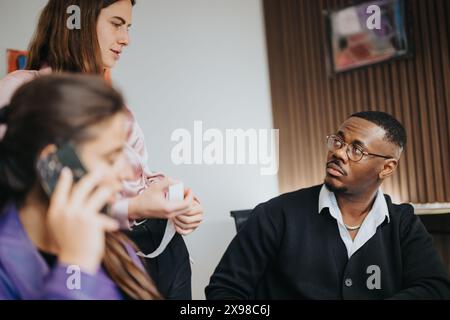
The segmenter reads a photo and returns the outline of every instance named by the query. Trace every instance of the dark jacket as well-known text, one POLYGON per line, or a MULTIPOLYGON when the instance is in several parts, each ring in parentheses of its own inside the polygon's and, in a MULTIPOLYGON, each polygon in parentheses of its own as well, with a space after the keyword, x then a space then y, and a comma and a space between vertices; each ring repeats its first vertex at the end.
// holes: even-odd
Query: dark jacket
POLYGON ((250 219, 232 241, 211 278, 210 283, 205 290, 207 299, 383 299, 387 298, 410 299, 428 298, 433 299, 450 298, 450 282, 442 261, 432 243, 432 239, 410 205, 405 204, 399 205, 392 204, 390 197, 385 195, 390 216, 390 222, 386 219, 377 229, 376 234, 348 259, 346 248, 339 234, 336 220, 327 212, 318 213, 319 192, 322 186, 316 186, 282 195, 256 207, 250 219), (379 268, 380 282, 380 289, 373 288, 374 266, 379 268))
MULTIPOLYGON (((176 233, 164 251, 158 257, 150 259, 145 257, 145 267, 162 295, 165 299, 182 300, 188 300, 192 299, 191 281, 191 274, 192 276, 189 254, 186 245, 182 236, 176 233)), ((162 240, 167 222, 167 220, 153 219, 149 219, 144 223, 132 228, 134 229, 126 234, 132 239, 143 253, 148 254, 157 249, 162 240)))

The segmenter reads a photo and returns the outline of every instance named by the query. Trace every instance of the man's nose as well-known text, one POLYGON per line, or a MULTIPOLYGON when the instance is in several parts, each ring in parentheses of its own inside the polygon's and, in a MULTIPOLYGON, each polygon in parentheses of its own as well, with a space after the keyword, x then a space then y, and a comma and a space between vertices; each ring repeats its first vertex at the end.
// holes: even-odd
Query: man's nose
POLYGON ((333 157, 340 160, 344 163, 346 164, 348 162, 347 147, 346 145, 341 148, 333 152, 333 157))

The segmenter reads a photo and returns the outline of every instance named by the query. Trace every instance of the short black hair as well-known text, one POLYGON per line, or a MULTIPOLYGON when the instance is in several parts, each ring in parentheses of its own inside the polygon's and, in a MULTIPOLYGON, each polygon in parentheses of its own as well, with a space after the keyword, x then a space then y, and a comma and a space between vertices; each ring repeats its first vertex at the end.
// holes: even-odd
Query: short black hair
POLYGON ((387 113, 378 111, 365 111, 352 114, 351 117, 356 117, 364 119, 371 122, 384 129, 386 133, 384 138, 388 141, 393 143, 403 149, 406 145, 407 139, 406 131, 403 125, 395 118, 391 115, 387 113))

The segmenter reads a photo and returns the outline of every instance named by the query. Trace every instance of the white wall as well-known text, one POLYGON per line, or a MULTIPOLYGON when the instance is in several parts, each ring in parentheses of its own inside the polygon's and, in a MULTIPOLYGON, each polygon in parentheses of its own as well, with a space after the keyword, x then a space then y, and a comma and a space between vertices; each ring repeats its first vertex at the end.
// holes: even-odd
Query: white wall
MULTIPOLYGON (((130 47, 126 49, 119 65, 113 72, 114 81, 121 88, 145 133, 150 154, 150 167, 181 179, 195 191, 205 208, 205 220, 201 227, 186 239, 193 261, 193 296, 198 299, 204 298, 204 288, 220 258, 235 233, 234 224, 229 215, 229 210, 250 208, 278 194, 277 176, 260 176, 260 167, 251 165, 239 166, 173 165, 171 161, 171 150, 175 143, 170 141, 171 133, 178 128, 185 128, 193 133, 194 120, 203 120, 205 130, 209 128, 227 129, 272 128, 272 122, 269 83, 262 8, 261 0, 140 0, 135 8, 130 47)), ((39 8, 45 1, 15 0, 0 0, 0 48, 3 53, 5 47, 25 48, 34 24, 35 8, 39 8)))
POLYGON ((0 77, 3 77, 6 73, 7 60, 6 59, 6 49, 26 50, 34 32, 37 21, 40 11, 45 5, 47 1, 45 0, 0 0, 0 77))

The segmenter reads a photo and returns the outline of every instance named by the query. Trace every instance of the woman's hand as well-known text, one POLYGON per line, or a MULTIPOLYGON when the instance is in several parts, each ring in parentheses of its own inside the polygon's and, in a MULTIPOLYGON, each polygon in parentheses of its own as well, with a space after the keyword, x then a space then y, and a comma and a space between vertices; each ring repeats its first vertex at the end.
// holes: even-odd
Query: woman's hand
POLYGON ((87 175, 73 187, 73 177, 71 171, 65 168, 62 172, 55 190, 51 198, 47 218, 48 227, 54 240, 57 244, 59 252, 58 257, 60 262, 69 265, 78 265, 83 272, 94 274, 98 269, 104 254, 105 240, 105 232, 112 232, 118 230, 119 226, 118 222, 99 212, 106 204, 111 201, 117 191, 109 187, 104 187, 99 185, 103 176, 102 172, 96 171, 87 175))
POLYGON ((152 183, 141 194, 129 200, 129 219, 135 219, 154 218, 171 219, 183 214, 187 214, 190 212, 193 205, 193 195, 191 190, 187 190, 183 201, 169 201, 166 196, 168 191, 168 187, 172 184, 172 180, 169 178, 163 178, 165 179, 158 180, 152 183))
POLYGON ((187 235, 191 233, 196 230, 203 220, 203 208, 199 201, 195 197, 194 199, 193 206, 191 207, 189 212, 185 214, 180 215, 174 218, 173 219, 177 233, 183 235, 187 235))

